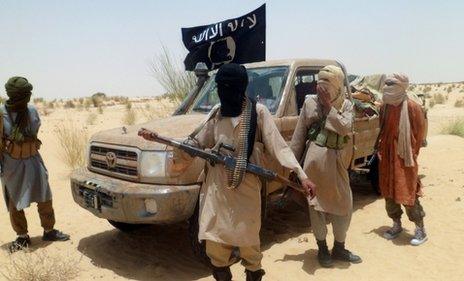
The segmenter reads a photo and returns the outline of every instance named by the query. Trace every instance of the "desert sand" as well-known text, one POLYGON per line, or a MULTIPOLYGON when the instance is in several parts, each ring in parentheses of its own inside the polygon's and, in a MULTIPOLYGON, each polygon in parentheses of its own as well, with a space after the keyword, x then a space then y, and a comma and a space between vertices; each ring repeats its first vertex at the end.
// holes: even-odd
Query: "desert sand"
MULTIPOLYGON (((428 146, 420 151, 420 172, 424 186, 424 195, 422 202, 426 212, 425 224, 430 240, 420 247, 409 246, 409 241, 413 234, 414 226, 404 215, 403 221, 407 231, 394 241, 386 241, 381 235, 391 222, 385 213, 383 200, 372 194, 367 182, 359 181, 353 185, 355 209, 347 240, 347 247, 363 257, 363 263, 356 265, 337 263, 333 269, 320 268, 316 259, 316 244, 308 223, 306 212, 295 207, 283 209, 274 204, 263 227, 262 239, 264 259, 263 266, 266 271, 265 280, 281 281, 306 280, 463 280, 464 272, 464 154, 464 138, 440 134, 440 128, 451 119, 464 116, 464 108, 454 107, 455 100, 464 97, 464 85, 460 84, 448 93, 441 87, 432 86, 428 94, 442 93, 449 97, 445 103, 434 105, 429 111, 429 127, 428 146)), ((89 110, 55 108, 42 117, 42 127, 39 136, 43 142, 42 155, 49 171, 57 220, 57 228, 71 235, 71 241, 50 244, 41 241, 42 231, 34 204, 26 212, 33 244, 27 256, 43 252, 50 256, 65 256, 77 263, 79 272, 75 280, 212 280, 208 270, 197 261, 191 252, 189 245, 186 224, 163 226, 151 226, 130 234, 123 233, 113 228, 107 221, 97 218, 74 203, 70 190, 69 181, 70 169, 65 166, 60 156, 62 151, 55 136, 56 126, 68 121, 85 128, 89 134, 107 128, 122 126, 126 107, 116 106, 106 106, 100 115, 94 107, 89 110), (88 125, 87 121, 89 114, 96 114, 95 125, 88 125)), ((18 254, 9 255, 7 249, 9 242, 14 239, 15 235, 9 223, 8 213, 2 200, 0 215, 0 271, 17 258, 18 254)), ((245 280, 242 266, 236 263, 232 268, 235 280, 245 280)), ((140 113, 138 122, 144 121, 140 113)))

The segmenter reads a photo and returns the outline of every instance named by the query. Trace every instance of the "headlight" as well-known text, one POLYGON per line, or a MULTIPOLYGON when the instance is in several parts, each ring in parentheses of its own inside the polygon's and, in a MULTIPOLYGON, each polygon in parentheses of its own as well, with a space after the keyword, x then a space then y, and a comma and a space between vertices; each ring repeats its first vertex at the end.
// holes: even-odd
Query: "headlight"
POLYGON ((141 153, 140 162, 140 176, 145 179, 156 178, 161 178, 166 176, 166 165, 168 153, 164 151, 158 151, 150 152, 146 151, 141 153))

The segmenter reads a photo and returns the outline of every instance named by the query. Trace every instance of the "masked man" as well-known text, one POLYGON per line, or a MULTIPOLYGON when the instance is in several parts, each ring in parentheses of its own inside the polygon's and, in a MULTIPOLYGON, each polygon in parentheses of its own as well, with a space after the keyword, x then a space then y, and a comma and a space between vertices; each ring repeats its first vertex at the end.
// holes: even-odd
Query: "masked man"
MULTIPOLYGON (((246 95, 248 80, 246 69, 241 65, 230 63, 220 67, 215 77, 220 103, 220 107, 217 113, 211 117, 195 137, 196 145, 204 149, 218 149, 223 144, 235 146, 235 152, 228 152, 237 158, 237 164, 234 170, 227 170, 224 166, 207 164, 206 171, 206 178, 203 184, 200 197, 199 240, 206 240, 206 252, 213 266, 213 275, 216 280, 231 280, 232 276, 229 266, 233 263, 231 256, 234 248, 238 248, 243 265, 246 269, 246 281, 257 281, 262 279, 264 272, 261 268, 262 255, 260 249, 260 240, 259 235, 261 224, 261 183, 258 177, 245 172, 247 162, 260 165, 264 152, 276 158, 280 164, 296 173, 301 181, 303 186, 308 190, 314 187, 305 174, 276 127, 273 118, 267 108, 262 105, 257 104, 246 95)), ((150 136, 141 134, 145 138, 150 140, 150 136)), ((228 153, 224 148, 221 152, 228 153)))
POLYGON ((333 259, 355 263, 361 263, 361 258, 346 250, 344 245, 347 231, 350 225, 352 209, 352 195, 349 180, 348 170, 353 148, 351 139, 353 106, 351 102, 345 98, 344 79, 343 71, 339 67, 333 66, 326 66, 318 73, 317 96, 310 96, 305 100, 292 140, 291 147, 297 159, 304 161, 304 170, 316 186, 315 198, 309 201, 309 210, 312 229, 317 241, 318 249, 318 260, 322 267, 332 267, 333 259), (331 222, 335 240, 331 255, 326 242, 327 230, 326 224, 331 222))
POLYGON ((418 198, 421 194, 421 184, 418 175, 418 165, 417 158, 424 138, 425 126, 425 119, 420 105, 408 98, 406 91, 409 85, 408 76, 400 74, 393 74, 386 79, 383 91, 383 106, 381 112, 381 120, 382 128, 379 139, 379 183, 382 196, 386 199, 386 208, 388 216, 393 220, 393 226, 383 234, 386 239, 393 239, 399 236, 403 229, 401 223, 402 210, 401 205, 405 207, 409 220, 415 223, 416 229, 411 244, 416 246, 424 243, 427 239, 423 219, 425 214, 418 198))
POLYGON ((38 205, 38 210, 44 233, 42 239, 46 241, 62 241, 69 240, 69 236, 59 231, 54 229, 55 219, 52 203, 52 196, 48 181, 48 174, 41 157, 38 151, 41 143, 37 136, 41 122, 37 110, 32 106, 28 106, 33 87, 24 77, 11 77, 5 85, 6 92, 9 99, 1 109, 2 115, 0 130, 2 134, 1 145, 1 178, 4 196, 10 215, 11 224, 18 237, 10 246, 11 253, 20 250, 30 245, 31 241, 28 235, 27 222, 23 209, 27 208, 35 201, 38 205))

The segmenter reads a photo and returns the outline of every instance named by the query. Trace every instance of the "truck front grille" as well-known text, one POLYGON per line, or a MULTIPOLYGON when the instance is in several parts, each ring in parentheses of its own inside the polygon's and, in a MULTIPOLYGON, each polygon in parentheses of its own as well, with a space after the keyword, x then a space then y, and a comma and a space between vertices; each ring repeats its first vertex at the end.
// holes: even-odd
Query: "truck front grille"
POLYGON ((90 148, 90 167, 98 172, 113 175, 116 177, 120 177, 124 178, 135 179, 138 177, 138 156, 137 152, 128 150, 112 148, 98 145, 92 145, 90 148))

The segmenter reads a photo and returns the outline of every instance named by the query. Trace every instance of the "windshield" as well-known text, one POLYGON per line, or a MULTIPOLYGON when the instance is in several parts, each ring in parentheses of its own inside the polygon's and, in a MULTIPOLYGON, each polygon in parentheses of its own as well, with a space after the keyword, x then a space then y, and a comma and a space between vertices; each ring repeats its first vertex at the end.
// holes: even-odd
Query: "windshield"
MULTIPOLYGON (((259 103, 265 105, 273 115, 277 111, 287 77, 288 73, 288 66, 280 66, 278 67, 272 67, 247 69, 249 79, 249 83, 247 89, 247 95, 255 99, 259 103)), ((206 83, 193 104, 192 111, 199 112, 209 112, 215 105, 219 103, 219 98, 217 94, 217 87, 214 81, 215 74, 214 73, 206 83)))

